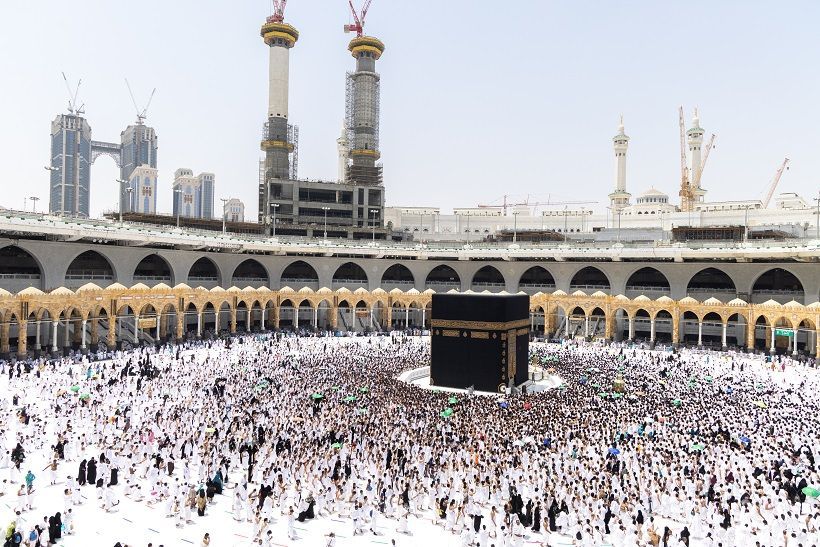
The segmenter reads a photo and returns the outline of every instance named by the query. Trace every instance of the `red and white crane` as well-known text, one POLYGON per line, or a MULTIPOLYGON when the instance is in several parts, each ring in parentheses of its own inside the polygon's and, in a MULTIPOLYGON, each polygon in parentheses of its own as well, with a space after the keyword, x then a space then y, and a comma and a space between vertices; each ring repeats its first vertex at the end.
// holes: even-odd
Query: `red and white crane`
POLYGON ((272 22, 281 23, 284 21, 284 14, 287 3, 288 0, 273 0, 273 14, 268 18, 268 22, 272 22))
POLYGON ((345 25, 343 30, 347 33, 356 32, 358 37, 363 36, 365 22, 366 16, 372 2, 372 0, 366 0, 362 6, 361 10, 357 10, 354 5, 352 0, 348 0, 351 11, 353 15, 354 23, 345 25))
POLYGON ((771 183, 762 205, 764 209, 768 207, 776 189, 785 170, 789 169, 788 165, 790 162, 789 158, 785 158, 782 164, 776 173, 771 183))

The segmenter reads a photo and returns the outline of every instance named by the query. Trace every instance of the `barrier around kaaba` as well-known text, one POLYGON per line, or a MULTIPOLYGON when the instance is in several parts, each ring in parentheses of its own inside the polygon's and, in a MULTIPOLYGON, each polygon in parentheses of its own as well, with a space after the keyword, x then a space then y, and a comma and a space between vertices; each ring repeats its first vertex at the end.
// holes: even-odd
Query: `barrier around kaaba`
POLYGON ((529 297, 525 295, 436 294, 432 296, 431 341, 431 385, 462 389, 473 386, 475 390, 493 392, 504 391, 511 379, 517 387, 528 380, 528 350, 530 329, 529 308, 529 297))

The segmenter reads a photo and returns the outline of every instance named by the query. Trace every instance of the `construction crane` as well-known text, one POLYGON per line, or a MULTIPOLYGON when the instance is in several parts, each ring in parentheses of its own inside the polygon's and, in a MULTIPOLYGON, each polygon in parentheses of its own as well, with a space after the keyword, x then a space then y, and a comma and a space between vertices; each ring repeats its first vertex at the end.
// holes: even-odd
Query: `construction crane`
POLYGON ((702 176, 704 170, 712 148, 716 139, 716 135, 712 134, 709 141, 706 146, 704 152, 699 173, 698 172, 697 180, 693 181, 693 185, 699 189, 702 176))
POLYGON ((776 173, 772 181, 769 189, 763 201, 762 208, 768 208, 770 202, 782 176, 785 170, 789 169, 788 165, 790 162, 789 158, 785 158, 782 164, 776 173))
POLYGON ((682 105, 679 109, 680 152, 681 170, 681 186, 679 194, 680 198, 682 211, 690 211, 694 200, 694 193, 689 181, 689 170, 687 165, 685 120, 682 105))
POLYGON ((68 94, 68 110, 69 114, 79 116, 85 113, 84 108, 84 104, 77 108, 77 100, 80 86, 83 80, 79 80, 73 93, 64 71, 62 74, 68 94))
POLYGON ((507 211, 509 207, 525 206, 528 207, 550 206, 561 205, 576 205, 597 204, 597 201, 562 201, 556 202, 549 199, 545 202, 531 202, 528 197, 524 202, 512 203, 508 202, 508 198, 513 197, 509 195, 504 195, 502 198, 504 203, 500 205, 486 204, 479 204, 477 208, 498 209, 502 209, 504 216, 507 216, 507 211))
POLYGON ((284 21, 284 14, 287 3, 287 0, 273 0, 273 14, 268 18, 268 22, 272 22, 281 23, 284 21))
POLYGON ((356 10, 352 0, 348 0, 349 5, 353 15, 354 23, 345 25, 344 28, 345 33, 356 32, 358 37, 363 36, 365 22, 366 16, 372 2, 372 0, 365 0, 361 10, 356 10))
POLYGON ((142 126, 147 118, 147 113, 149 109, 156 91, 156 88, 154 88, 146 105, 141 111, 137 104, 129 82, 126 77, 125 81, 131 98, 137 114, 137 124, 142 126))

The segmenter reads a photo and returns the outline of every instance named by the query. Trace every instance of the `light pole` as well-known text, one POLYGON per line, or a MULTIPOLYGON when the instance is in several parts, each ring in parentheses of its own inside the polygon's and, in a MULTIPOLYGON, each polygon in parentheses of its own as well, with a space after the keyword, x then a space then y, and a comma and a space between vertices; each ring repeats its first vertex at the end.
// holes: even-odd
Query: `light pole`
MULTIPOLYGON (((116 179, 115 183, 116 181, 120 185, 119 206, 119 223, 122 224, 123 220, 123 208, 124 204, 123 195, 122 195, 128 186, 128 182, 122 179, 116 179)), ((130 199, 129 202, 130 205, 130 199)))
POLYGON ((470 218, 471 214, 469 213, 467 213, 467 242, 469 245, 471 235, 470 232, 470 218))
POLYGON ((370 209, 369 212, 373 215, 372 226, 372 238, 374 244, 375 242, 375 235, 376 219, 376 215, 379 211, 376 209, 370 209))
POLYGON ((324 238, 326 241, 327 237, 327 213, 330 208, 326 206, 325 205, 322 209, 324 213, 324 238))
POLYGON ((567 221, 568 215, 568 208, 565 204, 564 215, 564 220, 565 218, 564 225, 564 242, 566 243, 567 239, 567 235, 568 225, 567 221))
POLYGON ((176 227, 179 228, 180 226, 180 219, 182 204, 182 197, 183 191, 180 189, 175 189, 174 192, 177 196, 177 208, 176 223, 176 227))
POLYGON ((40 199, 40 198, 36 196, 32 196, 28 198, 32 201, 33 205, 33 213, 36 213, 36 204, 40 199))
POLYGON ((743 238, 744 242, 748 242, 748 233, 749 229, 748 224, 748 217, 749 207, 748 203, 745 207, 744 220, 744 231, 743 238))
POLYGON ((223 214, 222 231, 224 235, 226 232, 226 221, 227 213, 226 206, 228 201, 231 201, 227 198, 220 198, 223 204, 223 214))
POLYGON ((273 208, 273 213, 272 232, 272 236, 275 237, 276 235, 276 211, 280 206, 280 204, 278 204, 274 203, 269 205, 273 208))
POLYGON ((513 241, 514 245, 517 241, 517 218, 520 213, 518 211, 514 211, 516 212, 513 212, 514 220, 514 224, 513 241))
POLYGON ((816 232, 816 238, 820 240, 820 192, 818 192, 818 197, 813 199, 816 201, 817 205, 817 209, 816 232))

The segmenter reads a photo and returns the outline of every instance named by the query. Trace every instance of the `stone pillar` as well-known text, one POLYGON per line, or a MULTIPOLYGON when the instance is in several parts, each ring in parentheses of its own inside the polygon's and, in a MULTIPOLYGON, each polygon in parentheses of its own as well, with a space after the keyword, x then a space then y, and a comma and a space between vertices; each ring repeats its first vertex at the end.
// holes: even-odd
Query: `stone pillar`
POLYGON ((58 329, 59 321, 52 321, 52 352, 55 353, 58 351, 57 342, 58 333, 58 329))
POLYGON ((136 314, 134 314, 134 336, 133 341, 135 345, 138 345, 139 341, 139 316, 136 314))
POLYGON ((426 307, 422 309, 422 329, 425 329, 426 323, 426 307))
POLYGON ((107 335, 107 344, 109 349, 112 349, 116 347, 116 342, 117 338, 116 334, 119 327, 119 320, 117 316, 113 315, 109 317, 109 327, 107 335))
POLYGON ((235 307, 231 307, 230 310, 230 333, 234 334, 235 332, 236 334, 237 324, 236 325, 237 318, 237 311, 235 307))
POLYGON ((387 331, 392 330, 392 314, 393 310, 392 306, 388 306, 385 308, 386 312, 386 322, 385 327, 387 331))
POLYGON ((34 351, 41 351, 41 321, 38 319, 35 323, 36 332, 35 333, 35 344, 34 351))
POLYGON ((772 354, 776 353, 776 348, 775 343, 776 339, 775 328, 774 324, 772 324, 771 329, 771 334, 770 353, 772 354))
POLYGON ((617 321, 614 313, 609 312, 605 314, 605 339, 608 341, 614 341, 614 334, 615 326, 617 321))
POLYGON ((164 313, 158 317, 158 322, 157 339, 162 340, 167 335, 168 329, 168 315, 164 313))
POLYGON ((814 331, 815 351, 814 356, 815 354, 815 358, 820 358, 820 328, 819 328, 814 331))
POLYGON ((266 313, 267 309, 265 307, 261 308, 261 329, 263 330, 267 330, 266 317, 266 313))
POLYGON ((318 304, 313 310, 313 324, 314 328, 318 330, 318 304))
MULTIPOLYGON (((83 320, 79 319, 75 319, 71 321, 74 325, 74 329, 73 333, 72 340, 74 344, 80 344, 82 339, 82 334, 81 329, 83 320)), ((68 329, 68 322, 66 326, 68 329)))
POLYGON ((87 319, 83 319, 81 329, 82 329, 81 338, 81 350, 85 350, 87 346, 86 343, 86 335, 87 319))
POLYGON ((654 344, 656 337, 656 321, 654 317, 650 319, 650 342, 654 344))
POLYGON ((586 317, 585 315, 585 338, 589 337, 589 330, 590 322, 588 314, 586 317))
POLYGON ((405 307, 405 320, 404 325, 405 329, 408 329, 409 327, 409 305, 405 307))
POLYGON ((201 311, 197 311, 197 336, 199 339, 202 335, 202 313, 201 311))
POLYGON ((0 323, 0 352, 4 355, 8 354, 10 349, 9 338, 10 325, 6 322, 2 322, 4 323, 0 323))
POLYGON ((28 328, 28 324, 27 320, 23 320, 18 322, 18 349, 17 353, 20 358, 25 358, 27 355, 27 344, 28 328))
POLYGON ((798 330, 797 328, 793 328, 792 330, 793 334, 793 349, 792 354, 796 356, 798 354, 797 339, 798 334, 798 330))
POLYGON ((630 316, 628 317, 629 323, 629 341, 633 341, 634 340, 635 332, 635 318, 634 316, 630 316))
POLYGON ((754 350, 755 336, 756 333, 755 324, 747 318, 746 327, 746 344, 747 350, 752 351, 754 350))
POLYGON ((698 319, 698 340, 697 344, 698 346, 702 346, 702 327, 703 325, 702 320, 698 319))
POLYGON ((162 323, 160 316, 157 316, 156 331, 155 342, 159 343, 162 339, 162 333, 161 329, 162 323))
POLYGON ((69 327, 72 321, 68 318, 66 318, 64 328, 64 333, 63 348, 70 348, 71 340, 69 331, 69 327))
POLYGON ((722 326, 722 347, 724 350, 728 348, 727 339, 727 323, 723 321, 722 326))
POLYGON ((298 329, 299 323, 299 309, 298 305, 296 306, 292 306, 293 320, 293 325, 294 329, 298 329))
POLYGON ((331 309, 331 316, 330 323, 333 330, 336 330, 338 327, 338 318, 339 308, 335 306, 334 305, 331 309))
POLYGON ((99 317, 95 317, 91 319, 90 338, 90 342, 93 348, 95 345, 96 347, 99 342, 98 327, 99 317))
POLYGON ((680 326, 680 315, 677 310, 673 310, 672 323, 672 341, 673 345, 677 347, 679 345, 681 337, 680 326))
POLYGON ((184 329, 185 325, 184 318, 184 313, 178 313, 176 319, 177 317, 176 328, 176 340, 182 340, 184 336, 184 329))
POLYGON ((249 334, 250 333, 252 329, 252 308, 247 308, 246 311, 246 330, 249 334))
POLYGON ((218 334, 220 331, 220 323, 221 309, 217 309, 216 311, 215 309, 215 332, 218 334))

